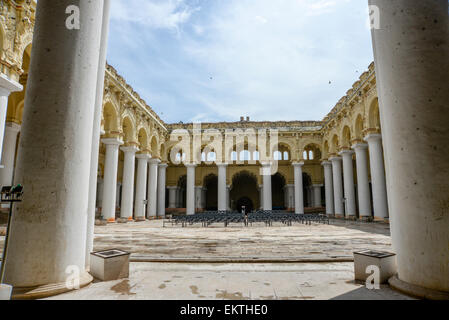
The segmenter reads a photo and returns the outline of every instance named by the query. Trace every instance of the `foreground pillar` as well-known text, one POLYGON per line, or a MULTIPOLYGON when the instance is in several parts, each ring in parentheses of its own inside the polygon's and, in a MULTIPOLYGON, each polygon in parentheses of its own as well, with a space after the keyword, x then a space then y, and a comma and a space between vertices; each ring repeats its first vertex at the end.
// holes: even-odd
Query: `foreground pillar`
POLYGON ((326 210, 326 214, 329 216, 334 216, 335 212, 334 211, 334 199, 333 182, 332 163, 328 161, 323 161, 322 164, 324 168, 325 186, 325 192, 326 210))
POLYGON ((358 143, 351 147, 355 150, 356 156, 357 178, 358 197, 359 209, 359 218, 362 220, 366 220, 370 219, 372 211, 371 205, 370 192, 368 177, 368 169, 367 148, 367 144, 362 143, 358 143))
POLYGON ((156 218, 157 206, 157 190, 158 166, 161 160, 153 158, 149 160, 148 179, 148 195, 147 200, 148 198, 147 211, 147 218, 149 219, 156 218))
POLYGON ((386 181, 384 165, 383 151, 382 146, 382 136, 379 134, 369 134, 365 139, 369 145, 370 162, 372 187, 373 198, 374 216, 374 220, 381 221, 388 219, 388 207, 387 198, 386 181))
POLYGON ((134 216, 136 221, 145 221, 146 213, 146 204, 147 182, 148 162, 151 156, 145 153, 141 154, 137 154, 136 156, 138 164, 137 172, 136 185, 136 193, 134 209, 134 216))
POLYGON ((89 184, 88 212, 87 223, 86 250, 86 267, 90 269, 90 255, 93 251, 94 231, 96 212, 97 182, 98 175, 99 153, 101 130, 101 124, 103 104, 106 61, 109 31, 109 21, 111 0, 104 0, 100 46, 96 88, 96 97, 95 99, 92 138, 91 157, 89 184))
POLYGON ((169 193, 169 208, 177 208, 177 193, 178 187, 174 186, 170 186, 168 187, 169 193))
POLYGON ((227 194, 227 186, 226 181, 227 175, 226 170, 227 172, 227 164, 217 164, 218 170, 218 211, 226 211, 228 207, 227 194))
POLYGON ((356 218, 356 204, 355 193, 354 178, 353 165, 353 161, 352 157, 355 151, 349 150, 343 150, 340 154, 343 159, 343 168, 344 188, 345 206, 346 204, 345 211, 345 218, 352 219, 356 218))
POLYGON ((304 204, 303 183, 303 175, 302 168, 304 164, 304 162, 299 162, 301 163, 293 163, 294 169, 295 194, 295 213, 298 214, 304 214, 304 204))
POLYGON ((271 164, 269 163, 262 163, 263 181, 263 210, 270 211, 272 210, 272 185, 271 164))
POLYGON ((328 160, 330 160, 332 164, 333 181, 334 197, 334 208, 336 217, 343 218, 345 215, 343 199, 343 193, 342 170, 342 159, 339 157, 332 157, 328 160))
POLYGON ((21 136, 15 178, 15 183, 21 183, 24 187, 23 202, 14 206, 6 268, 5 282, 14 286, 16 298, 38 298, 71 290, 75 287, 87 285, 92 279, 85 270, 86 236, 90 166, 92 141, 93 113, 98 67, 103 1, 39 0, 37 4, 35 30, 21 136), (73 31, 66 28, 66 8, 74 3, 80 6, 80 16, 84 18, 80 30, 73 31), (79 282, 75 281, 68 286, 66 282, 70 275, 80 275, 79 282), (30 288, 41 287, 31 293, 30 288))
POLYGON ((13 177, 15 156, 16 152, 17 141, 18 133, 20 132, 21 126, 15 123, 7 123, 5 127, 4 137, 4 141, 2 155, 2 168, 0 168, 0 188, 4 186, 11 186, 13 177))
POLYGON ((127 147, 122 147, 121 149, 124 153, 123 183, 122 190, 121 213, 120 222, 125 222, 133 220, 133 210, 134 188, 135 162, 135 155, 138 149, 137 147, 133 146, 129 146, 127 147))
MULTIPOLYGON (((398 0, 392 1, 370 0, 370 5, 376 5, 380 11, 380 29, 373 30, 373 42, 378 88, 388 182, 391 219, 392 244, 397 255, 399 280, 409 285, 413 285, 428 289, 449 292, 449 199, 449 162, 449 112, 448 108, 449 94, 447 87, 449 80, 449 33, 448 0, 432 0, 420 1, 398 0)), ((416 294, 417 290, 402 288, 416 294)))
POLYGON ((109 222, 115 222, 117 193, 117 172, 118 166, 119 146, 123 144, 123 142, 116 138, 109 138, 101 140, 106 146, 104 174, 103 202, 102 213, 103 219, 109 222))
POLYGON ((158 173, 158 189, 157 193, 158 197, 157 208, 157 213, 158 217, 160 217, 165 218, 166 204, 166 172, 168 165, 165 163, 161 163, 163 164, 159 164, 158 173))
POLYGON ((186 188, 187 186, 186 196, 186 214, 189 215, 194 215, 195 213, 195 171, 196 165, 194 164, 186 164, 187 170, 187 181, 186 188))

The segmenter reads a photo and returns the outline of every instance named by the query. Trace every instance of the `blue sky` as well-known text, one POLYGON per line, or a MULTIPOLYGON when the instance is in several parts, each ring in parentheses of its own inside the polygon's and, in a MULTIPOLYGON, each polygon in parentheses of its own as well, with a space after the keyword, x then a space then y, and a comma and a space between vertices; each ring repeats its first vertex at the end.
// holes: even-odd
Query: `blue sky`
POLYGON ((289 120, 321 120, 367 68, 373 59, 371 40, 368 24, 368 0, 121 0, 113 0, 108 55, 108 61, 158 114, 167 123, 198 121, 238 121, 241 116, 250 116, 252 120, 262 121, 289 120))

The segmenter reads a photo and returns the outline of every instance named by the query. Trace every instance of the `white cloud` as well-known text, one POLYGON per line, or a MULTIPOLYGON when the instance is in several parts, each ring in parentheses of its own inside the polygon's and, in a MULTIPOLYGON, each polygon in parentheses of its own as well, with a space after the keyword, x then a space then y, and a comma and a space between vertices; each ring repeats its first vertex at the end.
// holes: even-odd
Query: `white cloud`
MULTIPOLYGON (((365 26, 367 5, 355 0, 216 0, 212 1, 200 0, 115 0, 116 5, 113 11, 113 21, 118 24, 114 29, 130 42, 134 42, 131 55, 115 51, 117 63, 125 66, 123 74, 127 80, 137 88, 149 88, 141 94, 155 110, 164 110, 163 118, 171 122, 186 121, 190 119, 237 121, 241 115, 247 115, 256 120, 320 120, 348 90, 372 60, 372 54, 370 34, 365 26), (122 25, 133 25, 134 32, 122 32, 122 25), (164 30, 178 30, 175 37, 167 36, 164 30), (129 69, 130 64, 138 65, 129 69)), ((115 35, 111 41, 120 50, 124 50, 115 35)))
POLYGON ((179 26, 187 22, 191 16, 198 8, 193 8, 188 5, 185 0, 129 0, 125 1, 121 0, 115 0, 113 3, 113 8, 111 12, 111 19, 117 22, 130 22, 139 24, 147 28, 166 29, 179 30, 179 26))

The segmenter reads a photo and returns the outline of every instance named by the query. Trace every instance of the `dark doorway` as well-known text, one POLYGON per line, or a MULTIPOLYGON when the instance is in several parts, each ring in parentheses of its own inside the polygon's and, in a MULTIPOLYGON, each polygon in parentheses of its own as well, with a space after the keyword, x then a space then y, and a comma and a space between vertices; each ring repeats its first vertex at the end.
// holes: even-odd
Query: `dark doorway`
POLYGON ((311 189, 312 185, 312 181, 310 176, 306 173, 303 173, 303 188, 304 206, 307 207, 312 207, 313 205, 311 200, 312 200, 310 196, 313 191, 311 189))
MULTIPOLYGON (((247 171, 243 171, 236 174, 233 178, 232 183, 232 187, 230 193, 230 198, 231 208, 237 211, 241 211, 241 204, 239 204, 239 201, 246 198, 250 200, 252 211, 258 205, 260 205, 259 192, 258 188, 257 177, 253 174, 247 171)), ((249 212, 247 206, 247 212, 249 212)))
POLYGON ((206 189, 205 209, 208 211, 214 211, 218 210, 218 178, 215 174, 211 174, 207 176, 206 176, 204 180, 204 184, 203 184, 206 189))
POLYGON ((245 206, 245 212, 247 212, 248 213, 253 211, 254 210, 254 206, 253 202, 250 198, 246 197, 243 197, 236 201, 236 208, 238 211, 238 212, 242 213, 242 207, 245 206))
POLYGON ((285 210, 286 208, 285 203, 284 188, 286 184, 285 179, 280 173, 276 173, 276 174, 272 176, 272 204, 273 210, 285 210))

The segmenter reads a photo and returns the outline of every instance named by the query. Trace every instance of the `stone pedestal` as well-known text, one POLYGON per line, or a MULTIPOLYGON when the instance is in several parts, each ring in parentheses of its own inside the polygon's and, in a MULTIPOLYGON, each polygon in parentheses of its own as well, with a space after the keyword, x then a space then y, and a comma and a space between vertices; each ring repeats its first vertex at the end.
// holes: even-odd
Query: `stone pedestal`
POLYGON ((396 274, 397 270, 396 263, 396 255, 391 253, 368 250, 362 250, 364 251, 354 252, 354 266, 355 280, 361 281, 365 282, 366 280, 372 273, 366 273, 368 267, 373 266, 377 267, 379 271, 379 284, 387 283, 389 278, 396 274))
POLYGON ((129 259, 130 253, 119 250, 114 249, 100 252, 92 253, 90 261, 90 272, 93 277, 102 281, 109 281, 121 279, 129 277, 129 259))

